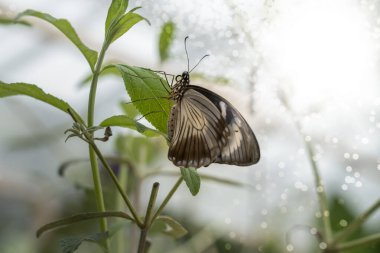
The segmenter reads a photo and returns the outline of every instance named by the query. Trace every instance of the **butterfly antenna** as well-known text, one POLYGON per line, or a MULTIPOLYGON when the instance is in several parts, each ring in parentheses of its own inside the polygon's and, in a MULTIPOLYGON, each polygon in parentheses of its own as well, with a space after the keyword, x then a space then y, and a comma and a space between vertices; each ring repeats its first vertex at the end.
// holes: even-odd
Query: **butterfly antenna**
POLYGON ((184 41, 186 54, 187 58, 188 68, 188 74, 189 72, 189 58, 187 48, 187 43, 186 42, 189 37, 190 36, 186 36, 184 41))
POLYGON ((195 69, 200 63, 203 59, 209 56, 211 56, 207 54, 203 56, 198 62, 189 72, 189 73, 195 69))

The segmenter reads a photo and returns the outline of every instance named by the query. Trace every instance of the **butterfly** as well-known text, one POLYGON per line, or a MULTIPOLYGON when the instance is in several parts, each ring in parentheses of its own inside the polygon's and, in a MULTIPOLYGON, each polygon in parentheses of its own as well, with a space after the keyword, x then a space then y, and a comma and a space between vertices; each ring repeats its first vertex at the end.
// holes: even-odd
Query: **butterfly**
MULTIPOLYGON (((225 99, 217 94, 205 88, 190 84, 190 73, 199 63, 192 70, 184 71, 182 74, 175 77, 175 82, 170 93, 170 99, 175 103, 171 108, 168 124, 168 133, 169 145, 168 158, 175 165, 181 167, 190 167, 197 168, 210 165, 212 163, 228 164, 232 165, 245 166, 251 165, 257 163, 260 158, 260 149, 255 135, 247 122, 234 106, 225 99)), ((186 46, 186 36, 185 41, 185 48, 187 57, 189 62, 186 46)))

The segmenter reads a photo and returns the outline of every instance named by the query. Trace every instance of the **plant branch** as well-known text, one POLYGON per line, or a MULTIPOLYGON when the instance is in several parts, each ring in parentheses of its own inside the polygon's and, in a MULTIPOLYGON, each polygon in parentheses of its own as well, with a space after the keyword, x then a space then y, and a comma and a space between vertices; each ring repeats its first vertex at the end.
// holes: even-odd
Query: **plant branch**
POLYGON ((311 163, 312 169, 314 175, 315 183, 318 199, 320 212, 321 212, 322 219, 324 232, 324 237, 327 243, 329 243, 332 239, 332 231, 331 226, 330 215, 328 207, 328 203, 325 191, 325 188, 323 184, 320 176, 318 167, 315 161, 314 160, 314 153, 310 144, 310 143, 305 141, 305 145, 309 156, 309 159, 311 163))
MULTIPOLYGON (((107 46, 103 44, 93 75, 89 96, 88 105, 88 112, 87 127, 92 127, 94 120, 94 113, 96 93, 98 78, 101 68, 107 46)), ((98 211, 103 212, 106 210, 104 200, 98 164, 96 158, 94 151, 89 144, 89 156, 93 178, 94 188, 97 206, 98 211)), ((100 221, 100 227, 102 232, 106 232, 108 229, 107 221, 104 217, 100 221)), ((105 245, 107 252, 109 248, 109 241, 107 238, 105 245)))
POLYGON ((337 243, 346 239, 356 231, 369 217, 369 216, 379 208, 380 208, 380 198, 378 201, 373 204, 370 208, 361 215, 354 220, 347 228, 343 230, 338 234, 336 236, 333 242, 333 243, 337 243))
POLYGON ((380 233, 376 233, 359 239, 348 242, 342 243, 336 246, 335 249, 337 252, 341 251, 350 250, 348 249, 358 248, 356 247, 367 245, 374 242, 380 242, 380 233))
POLYGON ((105 168, 113 181, 122 197, 123 198, 135 221, 139 227, 143 227, 143 224, 141 220, 138 216, 137 212, 133 206, 127 195, 124 191, 119 182, 116 176, 96 145, 92 140, 91 145, 94 151, 105 168))
POLYGON ((157 182, 155 182, 152 187, 152 189, 145 217, 144 221, 144 225, 141 229, 140 234, 140 238, 138 248, 138 253, 143 253, 145 252, 146 244, 146 240, 147 234, 151 224, 150 222, 150 218, 156 199, 159 187, 159 183, 157 182))
POLYGON ((165 198, 161 205, 160 205, 158 209, 153 216, 151 220, 151 222, 152 224, 157 217, 162 211, 167 204, 168 202, 176 191, 181 184, 183 180, 183 179, 182 175, 177 181, 168 194, 165 198))

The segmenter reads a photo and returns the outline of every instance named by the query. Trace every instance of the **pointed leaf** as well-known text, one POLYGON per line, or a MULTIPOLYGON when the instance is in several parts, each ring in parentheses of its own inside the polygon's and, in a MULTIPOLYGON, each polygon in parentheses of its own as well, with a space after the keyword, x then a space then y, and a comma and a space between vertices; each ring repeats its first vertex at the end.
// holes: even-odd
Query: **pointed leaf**
POLYGON ((122 109, 124 113, 125 114, 130 118, 134 119, 139 115, 140 115, 139 111, 136 108, 132 103, 120 103, 122 109))
POLYGON ((58 19, 48 14, 29 9, 19 14, 16 19, 19 19, 24 16, 32 16, 46 21, 53 25, 63 33, 81 52, 88 62, 90 66, 92 71, 94 71, 95 63, 96 65, 97 57, 98 53, 95 51, 89 48, 81 41, 76 32, 70 23, 65 19, 58 19))
POLYGON ((169 53, 170 47, 172 43, 174 38, 175 26, 173 22, 169 21, 170 22, 166 22, 161 29, 161 31, 159 39, 159 48, 160 58, 161 62, 164 62, 169 57, 169 53))
POLYGON ((111 27, 109 27, 109 30, 106 36, 107 37, 106 39, 109 44, 110 44, 119 38, 124 34, 137 23, 141 21, 142 20, 147 20, 140 15, 132 12, 128 12, 122 16, 118 20, 113 23, 111 27))
POLYGON ((127 214, 123 212, 115 211, 107 211, 105 212, 93 212, 83 213, 75 215, 53 222, 47 224, 43 226, 37 230, 36 235, 38 238, 43 233, 49 230, 75 223, 86 220, 99 218, 108 217, 118 217, 126 219, 133 220, 132 217, 127 214))
POLYGON ((61 110, 66 113, 68 113, 69 108, 71 112, 72 112, 76 119, 83 123, 83 121, 79 115, 68 103, 52 95, 46 93, 36 85, 29 84, 23 83, 19 83, 7 84, 0 81, 0 98, 3 97, 19 95, 25 95, 36 99, 49 104, 61 110))
POLYGON ((152 230, 163 233, 177 239, 181 238, 187 234, 188 232, 180 223, 173 218, 168 216, 158 216, 155 220, 153 224, 152 230))
POLYGON ((118 116, 113 116, 104 120, 104 121, 100 123, 100 126, 115 126, 126 127, 135 130, 148 137, 155 137, 161 135, 166 136, 165 134, 154 129, 147 127, 133 119, 129 118, 128 116, 122 115, 116 115, 118 116))
POLYGON ((85 241, 97 243, 100 245, 99 243, 103 240, 109 238, 109 233, 108 232, 104 232, 100 233, 97 233, 84 236, 78 236, 60 239, 60 246, 63 252, 64 253, 72 253, 76 251, 79 247, 83 241, 85 241))
POLYGON ((114 21, 119 19, 119 17, 123 15, 125 12, 128 6, 128 0, 112 0, 112 2, 108 10, 108 12, 105 25, 105 31, 106 35, 109 29, 109 28, 114 21))
POLYGON ((125 65, 114 65, 121 73, 127 91, 134 105, 145 118, 159 131, 167 135, 167 123, 171 107, 173 103, 169 98, 168 90, 170 89, 166 81, 155 73, 149 70, 125 65))
POLYGON ((19 24, 27 26, 31 26, 28 22, 24 21, 16 20, 12 18, 4 17, 0 17, 0 24, 3 25, 8 25, 19 24))
MULTIPOLYGON (((117 75, 118 75, 119 77, 120 73, 113 65, 105 65, 107 66, 103 67, 99 74, 99 76, 117 75)), ((91 83, 93 76, 93 74, 92 73, 88 73, 78 84, 79 87, 83 87, 88 85, 91 83)))
POLYGON ((180 167, 181 173, 192 195, 195 196, 199 192, 200 186, 201 180, 200 182, 200 177, 195 168, 181 168, 180 167))

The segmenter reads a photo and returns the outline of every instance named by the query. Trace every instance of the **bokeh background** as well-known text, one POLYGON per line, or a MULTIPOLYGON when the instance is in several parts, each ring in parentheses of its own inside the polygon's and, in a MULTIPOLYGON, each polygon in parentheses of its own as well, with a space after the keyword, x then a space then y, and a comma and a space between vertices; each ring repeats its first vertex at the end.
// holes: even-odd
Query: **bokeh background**
MULTIPOLYGON (((259 164, 249 167, 224 166, 216 164, 200 169, 201 173, 239 182, 236 186, 203 179, 200 193, 194 198, 183 184, 164 211, 180 220, 191 234, 178 242, 168 237, 153 235, 151 252, 288 252, 318 252, 318 242, 309 232, 310 228, 320 228, 320 216, 310 160, 305 148, 306 141, 315 149, 314 161, 318 164, 331 208, 332 225, 335 231, 344 228, 355 217, 380 198, 380 65, 380 2, 369 0, 240 1, 236 0, 158 1, 130 1, 130 7, 143 6, 138 12, 150 20, 151 25, 141 22, 110 47, 105 61, 113 61, 179 74, 188 68, 183 41, 189 35, 188 45, 191 67, 205 54, 211 54, 196 69, 192 83, 211 89, 225 97, 240 110, 256 133, 263 155, 259 164), (172 20, 176 28, 169 59, 162 63, 159 57, 158 40, 162 24, 172 20)), ((72 121, 68 116, 40 102, 24 97, 0 99, 0 252, 58 252, 61 238, 89 233, 98 229, 96 222, 87 222, 44 235, 37 240, 35 230, 46 223, 79 212, 95 210, 86 143, 73 139, 65 143, 64 130, 71 127, 72 121), (68 167, 62 177, 57 169, 64 163, 75 159, 85 159, 68 167)), ((71 43, 52 26, 33 18, 27 18, 33 27, 17 25, 0 25, 0 80, 8 83, 21 81, 36 84, 47 92, 66 100, 85 117, 89 87, 78 85, 90 72, 85 60, 71 43)), ((159 202, 175 181, 177 177, 155 173, 161 171, 178 172, 166 159, 166 142, 160 138, 147 139, 130 130, 114 128, 115 136, 109 142, 99 145, 105 154, 126 156, 133 160, 141 174, 154 173, 138 184, 138 193, 131 193, 144 211, 152 182, 161 182, 159 202)), ((31 1, 25 0, 0 0, 0 15, 11 17, 26 9, 34 9, 70 20, 83 41, 91 48, 99 50, 103 41, 105 19, 110 1, 102 0, 31 1)), ((115 75, 101 78, 97 95, 95 123, 122 112, 121 105, 128 97, 121 79, 115 75)), ((380 231, 380 210, 367 221, 356 237, 380 231)), ((113 187, 104 176, 108 208, 117 202, 113 187)), ((137 236, 126 224, 127 249, 133 249, 137 236)), ((76 252, 101 252, 96 245, 85 243, 76 252)), ((380 252, 379 243, 351 252, 380 252)))

